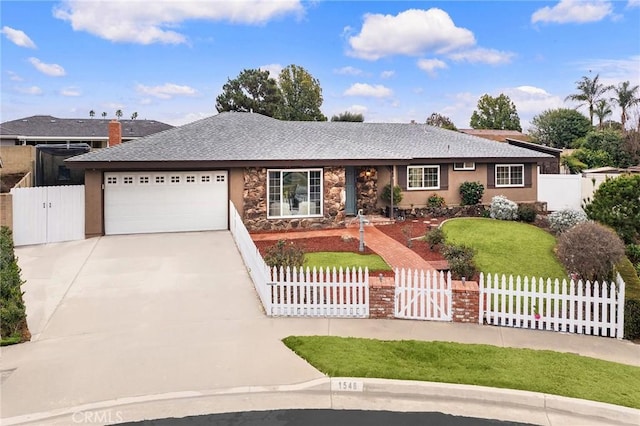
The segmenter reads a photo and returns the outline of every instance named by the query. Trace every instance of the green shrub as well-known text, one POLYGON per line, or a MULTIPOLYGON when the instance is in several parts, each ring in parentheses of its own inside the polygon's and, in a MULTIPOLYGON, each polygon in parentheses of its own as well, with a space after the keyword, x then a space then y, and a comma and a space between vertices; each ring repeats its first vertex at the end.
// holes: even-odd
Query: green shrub
POLYGON ((429 244, 430 250, 434 251, 432 250, 437 246, 443 244, 445 241, 445 236, 444 232, 439 226, 428 231, 425 236, 425 241, 429 244))
POLYGON ((8 338, 12 341, 16 340, 21 341, 30 339, 26 321, 26 313, 21 286, 24 282, 21 278, 21 271, 18 265, 14 252, 12 233, 10 229, 3 226, 0 230, 0 333, 3 338, 8 338))
POLYGON ((433 208, 437 208, 442 207, 445 205, 445 201, 443 197, 435 193, 428 197, 427 202, 427 206, 433 208))
POLYGON ((305 253, 303 249, 292 241, 287 242, 286 240, 278 240, 274 245, 266 249, 264 259, 265 263, 270 267, 285 268, 300 268, 304 266, 304 255, 305 253))
MULTIPOLYGON (((391 203, 391 186, 392 185, 388 184, 383 187, 380 197, 383 201, 389 204, 391 203)), ((393 189, 393 204, 398 205, 402 201, 403 197, 402 191, 401 187, 396 185, 393 189)))
POLYGON ((482 199, 484 191, 484 186, 479 182, 467 182, 469 181, 461 183, 459 190, 461 197, 461 205, 477 205, 482 199))
POLYGON ((624 339, 635 340, 640 338, 640 299, 635 299, 625 298, 624 325, 624 339))
POLYGON ((640 262, 640 244, 628 244, 625 249, 626 254, 632 264, 636 264, 636 263, 640 262))
POLYGON ((476 275, 477 270, 474 259, 475 251, 473 248, 462 245, 446 245, 444 248, 442 253, 448 263, 453 278, 458 279, 464 278, 471 279, 476 275))
POLYGON ((518 206, 518 219, 523 222, 532 223, 535 221, 537 214, 535 207, 529 204, 522 204, 518 206))
POLYGON ((557 247, 557 257, 569 273, 577 273, 581 279, 592 281, 608 281, 613 278, 612 273, 615 266, 624 258, 624 246, 621 240, 613 230, 596 222, 588 221, 576 225, 559 236, 557 247))

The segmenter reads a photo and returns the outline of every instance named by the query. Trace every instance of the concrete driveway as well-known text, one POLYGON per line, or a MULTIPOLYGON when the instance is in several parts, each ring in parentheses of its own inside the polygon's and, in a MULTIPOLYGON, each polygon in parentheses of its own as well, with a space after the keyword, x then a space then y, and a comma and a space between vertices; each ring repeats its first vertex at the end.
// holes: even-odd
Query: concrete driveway
POLYGON ((76 406, 91 402, 144 395, 248 385, 298 382, 324 377, 284 347, 279 340, 281 334, 263 314, 249 276, 229 232, 212 232, 111 236, 80 241, 18 248, 16 252, 27 283, 24 287, 29 323, 34 338, 31 343, 3 348, 2 365, 3 375, 1 408, 3 418, 76 406))

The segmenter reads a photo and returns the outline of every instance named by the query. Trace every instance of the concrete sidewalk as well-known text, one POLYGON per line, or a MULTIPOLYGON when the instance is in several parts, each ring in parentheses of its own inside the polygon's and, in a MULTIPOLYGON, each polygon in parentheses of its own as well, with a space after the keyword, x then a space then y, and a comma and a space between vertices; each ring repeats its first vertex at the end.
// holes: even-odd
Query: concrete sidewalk
MULTIPOLYGON (((389 320, 267 318, 263 313, 249 277, 228 232, 193 233, 103 237, 84 241, 18 248, 17 252, 26 282, 29 322, 37 337, 33 342, 2 348, 2 424, 72 424, 80 412, 99 413, 121 411, 125 420, 239 410, 305 407, 333 408, 400 409, 417 406, 455 414, 473 412, 493 418, 540 419, 541 424, 567 424, 550 415, 547 396, 541 409, 539 396, 514 397, 512 408, 505 409, 499 393, 494 400, 483 397, 486 391, 472 387, 459 394, 467 397, 449 400, 440 398, 441 388, 428 386, 414 396, 405 383, 384 385, 368 382, 367 389, 379 389, 374 393, 332 393, 327 378, 285 347, 280 340, 290 335, 324 335, 395 339, 440 340, 571 352, 640 367, 640 346, 613 339, 468 324, 389 320), (532 405, 522 404, 530 398, 532 405)), ((619 408, 623 419, 630 410, 619 408)), ((600 405, 577 401, 592 408, 600 405)))

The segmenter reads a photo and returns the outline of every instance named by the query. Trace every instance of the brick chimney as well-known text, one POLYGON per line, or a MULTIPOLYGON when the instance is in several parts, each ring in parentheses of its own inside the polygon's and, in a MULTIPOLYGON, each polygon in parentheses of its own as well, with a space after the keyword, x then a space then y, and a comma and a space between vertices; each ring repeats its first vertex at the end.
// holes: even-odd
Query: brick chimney
POLYGON ((117 145, 122 142, 121 131, 121 123, 116 120, 111 120, 108 125, 109 134, 108 145, 109 147, 117 145))

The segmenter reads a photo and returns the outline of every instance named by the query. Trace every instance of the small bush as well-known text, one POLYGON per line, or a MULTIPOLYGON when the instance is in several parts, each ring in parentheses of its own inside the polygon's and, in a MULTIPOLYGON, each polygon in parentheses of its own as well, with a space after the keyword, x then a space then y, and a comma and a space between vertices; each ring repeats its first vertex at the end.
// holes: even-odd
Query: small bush
POLYGON ((444 243, 445 241, 445 236, 444 232, 439 226, 428 231, 425 236, 425 241, 429 244, 430 250, 434 250, 435 247, 444 243))
POLYGON ((577 273, 581 279, 592 281, 609 281, 613 276, 612 272, 615 265, 621 261, 624 255, 624 246, 621 239, 611 229, 592 221, 578 224, 561 234, 558 241, 557 250, 557 256, 569 273, 577 273))
MULTIPOLYGON (((383 201, 389 204, 391 203, 391 186, 392 185, 388 184, 383 187, 380 197, 383 201)), ((402 191, 401 187, 396 185, 393 189, 393 204, 398 205, 402 201, 403 197, 402 191)))
POLYGON ((490 217, 494 219, 503 220, 516 220, 518 217, 518 207, 516 203, 509 200, 504 196, 499 195, 492 198, 490 209, 490 217))
POLYGON ((639 339, 640 337, 640 299, 635 299, 625 298, 624 319, 624 338, 632 340, 639 339))
POLYGON ((477 271, 474 259, 475 252, 473 248, 462 245, 447 245, 443 250, 443 255, 448 262, 452 277, 456 279, 460 279, 463 277, 470 279, 474 277, 477 271))
POLYGON ((535 207, 529 204, 522 204, 518 206, 518 212, 517 210, 519 220, 524 222, 531 223, 535 222, 537 214, 535 207))
POLYGON ((428 197, 427 202, 427 206, 433 208, 437 208, 445 206, 445 201, 443 197, 435 193, 428 197))
POLYGON ((284 268, 300 268, 304 266, 304 250, 292 241, 288 242, 284 240, 278 240, 274 245, 268 248, 265 252, 264 260, 267 265, 271 267, 284 268))
POLYGON ((625 251, 627 256, 631 262, 631 263, 635 264, 639 262, 640 262, 640 244, 628 244, 626 247, 625 251))
POLYGON ((482 199, 484 192, 484 186, 479 182, 467 182, 469 181, 461 183, 459 190, 461 197, 461 205, 475 205, 479 204, 482 199))
POLYGON ((570 209, 561 209, 550 214, 548 218, 551 230, 558 234, 566 231, 579 223, 586 222, 588 219, 586 214, 582 210, 570 209))
POLYGON ((26 313, 21 286, 24 282, 21 278, 21 271, 18 265, 14 252, 12 233, 10 229, 3 226, 0 230, 0 333, 4 339, 9 339, 4 343, 25 341, 30 339, 30 335, 28 329, 26 319, 26 313))

